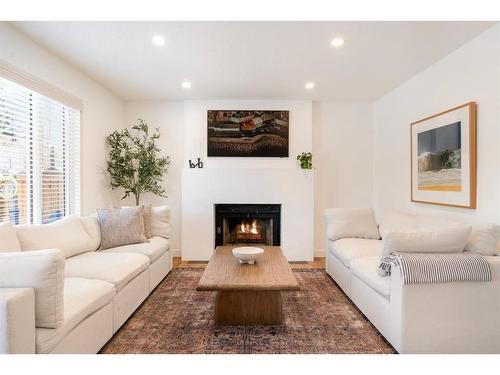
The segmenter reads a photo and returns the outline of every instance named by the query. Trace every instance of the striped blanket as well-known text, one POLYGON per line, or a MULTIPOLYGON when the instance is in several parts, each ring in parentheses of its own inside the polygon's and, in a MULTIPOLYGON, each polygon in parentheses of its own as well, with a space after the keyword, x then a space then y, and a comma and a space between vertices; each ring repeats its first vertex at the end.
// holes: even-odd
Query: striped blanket
POLYGON ((378 270, 378 274, 382 276, 386 276, 390 275, 393 266, 397 266, 400 270, 404 284, 438 283, 455 282, 486 282, 492 280, 492 274, 490 266, 487 260, 479 254, 471 253, 442 253, 438 254, 434 253, 399 253, 395 252, 388 256, 381 258, 378 270))

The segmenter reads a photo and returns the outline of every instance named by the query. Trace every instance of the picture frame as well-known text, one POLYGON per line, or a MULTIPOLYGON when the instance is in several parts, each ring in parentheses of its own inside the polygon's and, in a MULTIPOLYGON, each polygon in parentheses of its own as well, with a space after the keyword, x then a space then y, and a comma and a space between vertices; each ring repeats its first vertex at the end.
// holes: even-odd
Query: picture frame
POLYGON ((207 110, 207 157, 272 157, 285 158, 289 157, 289 133, 290 111, 286 110, 207 110))
POLYGON ((411 165, 410 169, 411 201, 414 202, 472 209, 476 209, 477 181, 477 158, 476 154, 477 130, 477 106, 475 102, 469 102, 464 104, 414 122, 410 124, 410 143, 411 165))

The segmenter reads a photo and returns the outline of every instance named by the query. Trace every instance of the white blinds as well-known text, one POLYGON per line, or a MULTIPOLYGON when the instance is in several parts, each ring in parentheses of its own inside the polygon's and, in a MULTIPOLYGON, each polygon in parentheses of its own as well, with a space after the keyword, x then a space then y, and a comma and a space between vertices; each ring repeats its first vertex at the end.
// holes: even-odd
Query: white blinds
POLYGON ((34 223, 48 223, 73 213, 79 213, 80 193, 79 189, 80 181, 79 159, 80 111, 5 79, 0 76, 0 222, 10 221, 15 224, 34 223))

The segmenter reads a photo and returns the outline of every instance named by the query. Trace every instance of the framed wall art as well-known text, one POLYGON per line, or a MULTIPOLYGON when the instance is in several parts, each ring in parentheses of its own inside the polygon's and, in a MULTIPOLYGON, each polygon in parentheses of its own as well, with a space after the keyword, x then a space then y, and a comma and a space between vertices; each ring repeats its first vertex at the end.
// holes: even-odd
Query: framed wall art
POLYGON ((411 146, 411 201, 418 202, 475 209, 476 205, 476 103, 470 102, 415 122, 411 124, 410 140, 411 146))
POLYGON ((208 157, 218 156, 223 157, 289 157, 289 111, 253 110, 209 110, 207 114, 207 149, 208 157))

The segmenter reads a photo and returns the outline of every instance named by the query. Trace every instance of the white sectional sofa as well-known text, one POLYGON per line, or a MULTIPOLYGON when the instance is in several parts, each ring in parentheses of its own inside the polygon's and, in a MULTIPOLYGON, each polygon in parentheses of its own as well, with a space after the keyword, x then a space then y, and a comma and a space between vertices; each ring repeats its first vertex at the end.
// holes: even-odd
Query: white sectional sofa
MULTIPOLYGON (((391 276, 379 276, 377 269, 382 247, 382 240, 371 238, 367 239, 355 234, 351 238, 331 239, 333 219, 336 209, 325 210, 325 217, 327 230, 326 247, 326 271, 346 294, 399 353, 500 353, 500 256, 487 256, 493 275, 493 282, 464 282, 429 284, 404 284, 398 269, 394 270, 391 276)), ((417 227, 451 225, 450 220, 425 216, 416 217, 417 227)), ((405 223, 399 222, 397 226, 404 227, 405 223)))
MULTIPOLYGON (((61 289, 62 317, 56 328, 39 327, 33 288, 24 288, 0 287, 0 353, 97 353, 140 305, 170 271, 172 267, 172 260, 168 235, 154 236, 146 243, 121 246, 105 250, 98 250, 100 242, 99 224, 95 216, 81 217, 71 217, 45 226, 17 226, 16 231, 21 251, 52 248, 52 257, 60 256, 65 258, 60 267, 64 270, 63 287, 57 284, 53 290, 61 289)), ((166 234, 169 230, 170 213, 167 207, 163 207, 160 213, 168 227, 163 229, 166 234)), ((32 265, 26 260, 25 269, 29 271, 32 265)), ((20 281, 15 285, 22 285, 20 281)))

